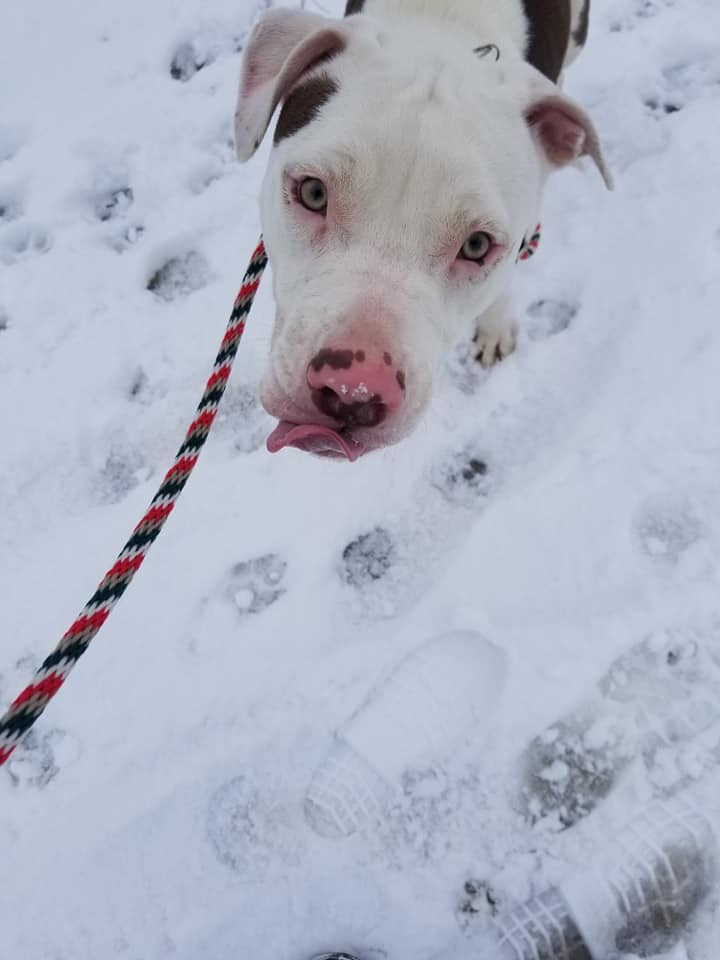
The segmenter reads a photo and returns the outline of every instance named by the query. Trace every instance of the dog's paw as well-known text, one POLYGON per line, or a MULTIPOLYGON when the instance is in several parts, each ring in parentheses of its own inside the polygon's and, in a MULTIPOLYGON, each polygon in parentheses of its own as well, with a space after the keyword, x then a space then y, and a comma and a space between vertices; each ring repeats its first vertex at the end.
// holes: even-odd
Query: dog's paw
POLYGON ((515 350, 517 339, 517 327, 513 324, 499 326, 480 324, 473 339, 475 346, 475 359, 485 368, 489 368, 494 364, 503 360, 515 350))

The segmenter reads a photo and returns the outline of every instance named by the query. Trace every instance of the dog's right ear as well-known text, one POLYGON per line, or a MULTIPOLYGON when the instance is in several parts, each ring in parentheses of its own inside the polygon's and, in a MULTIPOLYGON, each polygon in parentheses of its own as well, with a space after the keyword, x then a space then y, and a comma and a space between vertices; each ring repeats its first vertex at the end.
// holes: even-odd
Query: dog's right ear
POLYGON ((275 108, 301 76, 311 67, 344 49, 348 41, 348 35, 343 22, 302 10, 278 8, 265 13, 254 27, 245 47, 238 100, 235 115, 235 138, 237 154, 241 162, 249 159, 260 145, 275 108))

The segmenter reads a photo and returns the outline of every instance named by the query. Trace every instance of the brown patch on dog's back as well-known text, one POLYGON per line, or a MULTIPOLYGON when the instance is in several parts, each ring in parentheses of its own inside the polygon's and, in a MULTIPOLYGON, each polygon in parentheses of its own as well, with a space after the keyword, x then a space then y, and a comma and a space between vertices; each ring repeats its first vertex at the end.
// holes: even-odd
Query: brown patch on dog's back
POLYGON ((281 140, 296 133, 316 118, 320 110, 339 89, 337 81, 325 73, 321 73, 308 79, 294 88, 285 99, 280 112, 274 134, 275 145, 281 140))
MULTIPOLYGON (((566 56, 570 35, 571 19, 570 0, 522 0, 525 14, 528 21, 529 35, 526 59, 542 73, 555 83, 558 79, 566 56)), ((590 1, 586 0, 586 10, 590 1)))
POLYGON ((576 29, 573 32, 573 40, 578 47, 583 47, 587 40, 589 24, 589 18, 590 0, 585 0, 584 4, 582 8, 576 29))

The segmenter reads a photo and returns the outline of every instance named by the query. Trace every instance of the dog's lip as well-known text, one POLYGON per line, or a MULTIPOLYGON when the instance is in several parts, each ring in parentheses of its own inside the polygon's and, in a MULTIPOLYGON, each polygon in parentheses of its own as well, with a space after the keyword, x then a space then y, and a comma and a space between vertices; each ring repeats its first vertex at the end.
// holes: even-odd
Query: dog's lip
POLYGON ((341 431, 325 426, 313 424, 299 424, 281 419, 266 441, 267 450, 271 453, 275 453, 289 446, 321 456, 339 458, 344 458, 351 462, 356 460, 367 450, 366 445, 346 429, 341 431))

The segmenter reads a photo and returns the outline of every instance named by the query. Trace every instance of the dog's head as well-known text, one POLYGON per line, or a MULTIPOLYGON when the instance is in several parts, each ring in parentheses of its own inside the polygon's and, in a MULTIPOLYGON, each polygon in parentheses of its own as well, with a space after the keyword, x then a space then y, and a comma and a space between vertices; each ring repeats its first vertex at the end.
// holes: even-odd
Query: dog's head
POLYGON ((303 11, 276 9, 262 16, 245 49, 235 127, 239 159, 248 159, 260 144, 276 107, 281 105, 261 200, 262 227, 273 273, 277 309, 269 361, 261 389, 262 403, 280 423, 267 442, 270 451, 293 445, 312 452, 354 459, 365 451, 396 442, 413 429, 429 400, 437 362, 505 288, 525 233, 536 221, 542 184, 550 171, 589 153, 607 179, 595 131, 588 117, 552 84, 510 52, 499 60, 478 56, 464 32, 443 24, 380 21, 362 14, 338 21, 303 11))

